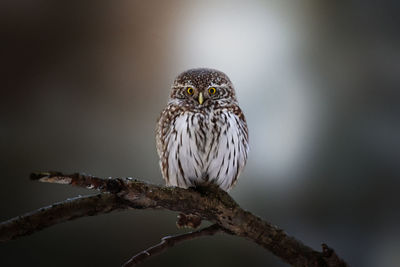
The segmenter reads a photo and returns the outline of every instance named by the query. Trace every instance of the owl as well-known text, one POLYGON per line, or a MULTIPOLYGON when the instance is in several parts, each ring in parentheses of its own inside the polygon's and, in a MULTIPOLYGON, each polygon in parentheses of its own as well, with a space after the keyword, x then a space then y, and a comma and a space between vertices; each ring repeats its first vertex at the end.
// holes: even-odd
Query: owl
POLYGON ((215 69, 199 68, 188 70, 180 74, 173 83, 168 104, 162 112, 157 124, 156 135, 157 152, 160 158, 160 165, 163 177, 168 186, 175 186, 183 188, 194 187, 212 183, 227 191, 234 186, 246 163, 249 149, 247 124, 243 113, 238 104, 233 85, 227 75, 215 69))

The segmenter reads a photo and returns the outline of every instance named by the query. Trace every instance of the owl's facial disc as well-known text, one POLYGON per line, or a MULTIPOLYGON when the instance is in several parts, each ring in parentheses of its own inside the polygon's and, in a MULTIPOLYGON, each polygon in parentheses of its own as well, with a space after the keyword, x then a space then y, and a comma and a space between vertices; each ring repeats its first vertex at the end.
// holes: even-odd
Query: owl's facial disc
POLYGON ((194 85, 186 84, 185 86, 184 84, 182 91, 186 94, 185 98, 187 99, 195 105, 199 107, 204 107, 209 105, 210 101, 210 100, 219 98, 218 97, 218 87, 200 88, 195 87, 194 85))

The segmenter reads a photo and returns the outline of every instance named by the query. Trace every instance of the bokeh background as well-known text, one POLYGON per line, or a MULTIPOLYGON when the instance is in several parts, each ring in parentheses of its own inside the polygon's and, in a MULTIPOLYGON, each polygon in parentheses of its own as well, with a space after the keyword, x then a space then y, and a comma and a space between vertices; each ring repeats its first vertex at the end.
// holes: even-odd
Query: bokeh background
MULTIPOLYGON (((243 207, 277 225, 315 249, 324 241, 353 266, 400 266, 400 180, 400 113, 399 80, 400 62, 399 5, 397 1, 256 1, 40 1, 17 1, 3 0, 0 5, 1 53, 0 140, 0 219, 4 220, 58 201, 93 192, 62 185, 41 184, 29 181, 29 172, 37 170, 55 170, 65 172, 83 172, 102 177, 130 176, 162 185, 154 139, 155 122, 167 101, 170 85, 177 74, 191 67, 211 67, 225 71, 235 84, 240 104, 248 119, 251 148, 248 164, 237 185, 230 193, 243 207)), ((55 226, 33 235, 0 245, 0 266, 118 266, 137 252, 159 242, 160 237, 180 232, 175 226, 176 212, 147 210, 122 212, 81 219, 55 226)), ((249 241, 224 235, 183 243, 145 262, 141 266, 288 266, 273 255, 249 241)))

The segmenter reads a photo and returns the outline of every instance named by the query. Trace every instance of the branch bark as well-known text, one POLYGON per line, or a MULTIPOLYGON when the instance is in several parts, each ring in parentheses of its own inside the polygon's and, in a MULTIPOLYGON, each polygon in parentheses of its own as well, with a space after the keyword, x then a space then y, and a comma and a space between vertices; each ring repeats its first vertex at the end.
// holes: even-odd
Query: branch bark
MULTIPOLYGON (((277 227, 244 210, 225 192, 217 187, 209 187, 205 190, 199 190, 165 187, 154 185, 129 178, 103 179, 91 176, 79 174, 66 175, 58 172, 44 172, 31 174, 31 179, 43 182, 66 184, 99 190, 103 193, 108 193, 116 198, 109 201, 123 201, 121 205, 117 204, 121 208, 133 207, 140 208, 162 208, 187 214, 194 214, 217 225, 222 229, 234 235, 250 239, 279 257, 284 261, 294 266, 311 266, 319 267, 323 266, 338 267, 348 266, 332 249, 324 244, 322 252, 316 251, 290 236, 277 227)), ((18 223, 21 218, 17 217, 0 225, 0 233, 4 233, 3 227, 7 228, 8 222, 13 221, 15 225, 24 225, 18 223)), ((21 232, 18 227, 9 227, 7 231, 21 232)), ((55 224, 54 223, 40 225, 40 229, 55 224)), ((31 214, 27 217, 36 216, 40 220, 41 215, 31 214)), ((11 233, 8 235, 17 237, 21 235, 11 233)), ((68 216, 64 216, 65 220, 68 220, 68 216)), ((29 234, 32 230, 24 232, 29 234)), ((45 222, 47 217, 43 216, 45 222)))
POLYGON ((11 219, 0 224, 0 241, 2 242, 7 241, 36 232, 51 226, 57 224, 67 221, 76 219, 81 217, 92 216, 104 213, 108 213, 114 210, 119 210, 128 208, 130 203, 111 194, 96 194, 96 195, 77 197, 53 204, 11 219))

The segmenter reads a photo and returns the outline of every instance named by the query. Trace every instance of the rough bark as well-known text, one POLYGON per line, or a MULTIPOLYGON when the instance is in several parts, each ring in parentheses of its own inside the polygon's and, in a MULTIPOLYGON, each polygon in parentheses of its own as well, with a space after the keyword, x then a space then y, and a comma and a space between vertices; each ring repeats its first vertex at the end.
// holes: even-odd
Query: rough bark
POLYGON ((92 216, 117 210, 125 209, 129 207, 130 203, 112 194, 98 194, 94 195, 72 198, 65 201, 56 203, 11 219, 0 224, 0 241, 2 242, 18 238, 19 237, 31 234, 56 224, 86 216, 92 216))

